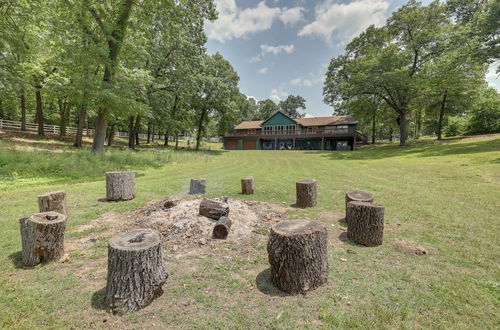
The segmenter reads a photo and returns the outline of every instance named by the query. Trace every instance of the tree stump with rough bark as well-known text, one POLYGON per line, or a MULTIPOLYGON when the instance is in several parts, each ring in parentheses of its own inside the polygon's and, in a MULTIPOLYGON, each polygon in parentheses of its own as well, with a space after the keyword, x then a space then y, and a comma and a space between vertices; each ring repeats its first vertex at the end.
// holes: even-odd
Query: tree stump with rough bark
POLYGON ((139 229, 119 234, 110 239, 108 249, 108 270, 106 292, 106 296, 104 306, 106 310, 110 310, 115 314, 121 315, 133 312, 144 308, 163 293, 162 286, 166 282, 168 275, 163 262, 161 248, 161 237, 159 232, 151 229, 139 229))
POLYGON ((55 212, 44 212, 34 214, 27 218, 20 219, 20 224, 22 244, 22 261, 23 265, 31 267, 40 263, 44 263, 54 261, 59 261, 64 254, 64 237, 67 219, 66 215, 55 212))
POLYGON ((323 223, 309 220, 292 220, 281 222, 272 227, 267 247, 269 262, 271 266, 271 282, 279 289, 288 293, 303 293, 307 291, 316 289, 327 281, 328 275, 327 227, 323 223))
POLYGON ((229 233, 232 223, 230 219, 225 216, 219 218, 213 229, 213 238, 218 239, 226 239, 229 233))
POLYGON ((67 215, 66 195, 65 191, 55 191, 57 192, 52 192, 38 196, 38 200, 39 212, 48 212, 53 211, 65 215, 67 215))
POLYGON ((254 178, 251 176, 247 177, 243 177, 241 180, 242 192, 242 194, 249 195, 254 194, 254 178))
POLYGON ((136 195, 135 178, 135 173, 130 171, 125 171, 121 172, 120 171, 116 172, 106 172, 106 192, 107 200, 114 201, 118 201, 129 200, 134 199, 136 195))
POLYGON ((202 178, 192 178, 190 184, 190 189, 189 194, 203 194, 205 193, 206 183, 206 179, 202 178))
POLYGON ((296 206, 301 207, 312 207, 316 205, 317 190, 316 189, 316 180, 312 179, 304 179, 296 182, 296 206))
POLYGON ((346 213, 347 211, 347 207, 349 202, 353 201, 368 202, 373 202, 373 195, 369 193, 364 191, 360 191, 356 190, 356 191, 347 192, 345 196, 346 213))
POLYGON ((201 202, 200 201, 199 214, 201 215, 218 221, 221 217, 229 215, 229 206, 226 199, 220 199, 216 198, 212 199, 208 198, 203 198, 201 202))
POLYGON ((353 201, 348 204, 346 217, 348 238, 355 243, 367 246, 377 246, 383 244, 384 218, 384 206, 374 203, 353 201))

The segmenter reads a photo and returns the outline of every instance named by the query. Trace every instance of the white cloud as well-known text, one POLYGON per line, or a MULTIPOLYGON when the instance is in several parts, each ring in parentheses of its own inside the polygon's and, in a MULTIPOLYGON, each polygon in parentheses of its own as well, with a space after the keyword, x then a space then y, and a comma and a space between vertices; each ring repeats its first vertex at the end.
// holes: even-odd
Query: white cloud
POLYGON ((285 25, 293 25, 301 21, 303 21, 303 11, 306 10, 302 7, 296 7, 292 8, 289 9, 285 8, 284 8, 279 18, 285 25))
POLYGON ((310 114, 306 113, 304 116, 304 118, 314 118, 316 117, 310 114))
POLYGON ((323 74, 320 74, 316 75, 311 75, 308 77, 298 77, 294 79, 291 80, 290 83, 292 85, 309 87, 323 82, 325 78, 323 74))
POLYGON ((270 99, 277 103, 286 98, 289 94, 290 93, 285 92, 280 88, 275 88, 271 90, 270 99))
POLYGON ((500 65, 500 60, 496 62, 491 64, 486 74, 486 79, 488 83, 488 85, 500 91, 500 73, 496 73, 500 65))
POLYGON ((311 23, 306 25, 299 31, 298 35, 303 36, 316 35, 321 37, 328 43, 332 42, 333 36, 335 33, 335 38, 340 40, 346 42, 356 36, 364 30, 370 25, 381 26, 385 23, 390 3, 390 0, 358 0, 348 3, 335 3, 334 0, 325 0, 315 7, 315 20, 311 23))
POLYGON ((275 46, 263 44, 260 47, 262 51, 262 54, 271 53, 275 55, 280 54, 278 53, 284 52, 289 54, 294 52, 295 48, 293 44, 289 45, 281 45, 275 46))
POLYGON ((260 69, 257 71, 259 74, 266 74, 268 72, 268 68, 266 67, 264 67, 260 69))

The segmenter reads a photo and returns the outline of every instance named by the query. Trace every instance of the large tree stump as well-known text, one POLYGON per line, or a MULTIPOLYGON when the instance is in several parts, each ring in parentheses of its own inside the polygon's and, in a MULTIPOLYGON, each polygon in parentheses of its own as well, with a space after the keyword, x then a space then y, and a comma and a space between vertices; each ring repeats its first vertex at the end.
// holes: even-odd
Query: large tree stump
POLYGON ((350 240, 356 243, 368 246, 377 246, 383 244, 384 216, 384 206, 374 203, 353 201, 348 204, 346 217, 347 225, 347 233, 350 240))
POLYGON ((66 215, 54 212, 43 212, 34 214, 27 218, 20 219, 20 224, 22 244, 22 263, 26 266, 34 266, 40 263, 43 263, 60 260, 64 253, 64 236, 67 218, 66 215))
POLYGON ((190 189, 189 194, 204 194, 205 192, 206 183, 206 179, 202 178, 192 178, 190 184, 190 189))
POLYGON ((242 192, 242 194, 249 195, 253 194, 254 192, 254 178, 251 176, 247 177, 243 177, 241 180, 242 192))
POLYGON ((312 207, 316 205, 316 199, 317 195, 316 188, 316 180, 312 179, 304 179, 296 182, 296 205, 299 207, 312 207))
POLYGON ((122 172, 106 172, 106 192, 107 200, 114 201, 130 200, 135 198, 136 194, 135 179, 135 173, 130 171, 126 171, 122 172))
POLYGON ((225 216, 223 216, 218 220, 213 229, 213 238, 218 239, 226 239, 229 233, 232 223, 230 219, 225 216))
POLYGON ((199 210, 199 214, 206 217, 216 220, 219 220, 221 217, 229 215, 229 206, 226 199, 215 199, 203 198, 200 204, 199 210))
POLYGON ((119 234, 110 239, 108 249, 108 269, 105 304, 104 305, 105 309, 110 310, 114 313, 121 315, 142 309, 163 293, 162 286, 166 281, 168 276, 162 257, 160 232, 150 229, 139 229, 119 234))
POLYGON ((347 211, 347 207, 349 202, 353 201, 368 202, 373 202, 373 195, 369 193, 368 192, 355 190, 356 191, 347 192, 345 196, 346 213, 347 211))
POLYGON ((52 192, 38 196, 38 200, 39 212, 48 212, 53 211, 65 215, 67 215, 66 195, 65 191, 55 191, 57 192, 52 192))
POLYGON ((315 289, 325 283, 328 277, 327 234, 327 227, 320 222, 308 220, 291 220, 281 222, 272 227, 267 247, 269 262, 271 266, 271 282, 279 289, 288 293, 303 293, 307 291, 315 289))

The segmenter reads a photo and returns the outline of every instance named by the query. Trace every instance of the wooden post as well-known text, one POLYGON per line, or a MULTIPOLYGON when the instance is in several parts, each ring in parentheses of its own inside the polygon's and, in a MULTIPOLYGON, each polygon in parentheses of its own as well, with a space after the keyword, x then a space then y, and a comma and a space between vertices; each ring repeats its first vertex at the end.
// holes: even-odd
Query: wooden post
POLYGON ((226 239, 229 233, 232 223, 226 216, 221 216, 215 225, 213 229, 213 238, 218 239, 226 239))
POLYGON ((106 195, 108 200, 113 201, 129 200, 134 199, 136 195, 135 180, 135 172, 125 171, 127 172, 106 172, 106 195))
POLYGON ((251 176, 247 176, 249 177, 244 177, 241 179, 242 193, 242 194, 249 195, 253 194, 254 192, 254 178, 251 176))
POLYGON ((110 239, 108 249, 108 269, 105 304, 105 309, 111 311, 115 314, 121 315, 139 310, 150 304, 155 298, 160 296, 163 292, 162 287, 168 278, 168 274, 165 268, 162 256, 161 241, 160 233, 151 229, 139 229, 119 234, 110 239))
POLYGON ((324 137, 322 137, 321 140, 321 150, 324 150, 324 137))
POLYGON ((27 218, 20 219, 20 224, 22 244, 22 261, 23 265, 31 267, 37 264, 60 260, 64 253, 64 236, 67 219, 65 215, 54 212, 44 212, 35 214, 27 218))
POLYGON ((312 207, 316 205, 317 190, 316 189, 316 180, 312 179, 304 179, 296 182, 296 206, 301 207, 312 207))
POLYGON ((271 282, 279 289, 288 293, 303 293, 310 290, 313 290, 327 282, 328 274, 328 252, 327 247, 328 239, 327 228, 322 222, 307 220, 290 220, 281 222, 272 227, 267 245, 268 257, 271 268, 271 282))
POLYGON ((353 201, 348 204, 346 217, 348 238, 353 242, 367 246, 377 246, 383 244, 384 216, 384 206, 374 203, 353 201))
POLYGON ((199 209, 199 214, 206 217, 216 220, 218 220, 222 217, 229 215, 229 206, 227 203, 227 199, 215 199, 203 198, 200 204, 199 209))
POLYGON ((206 183, 206 179, 204 178, 192 178, 190 184, 190 189, 189 194, 203 194, 205 193, 206 183))
POLYGON ((347 192, 345 196, 345 201, 346 211, 347 213, 347 207, 349 202, 354 201, 369 202, 373 202, 373 195, 369 193, 368 192, 355 190, 356 191, 347 192))
POLYGON ((57 191, 38 196, 38 200, 39 212, 46 212, 53 211, 65 215, 69 214, 67 212, 66 195, 65 191, 57 191))

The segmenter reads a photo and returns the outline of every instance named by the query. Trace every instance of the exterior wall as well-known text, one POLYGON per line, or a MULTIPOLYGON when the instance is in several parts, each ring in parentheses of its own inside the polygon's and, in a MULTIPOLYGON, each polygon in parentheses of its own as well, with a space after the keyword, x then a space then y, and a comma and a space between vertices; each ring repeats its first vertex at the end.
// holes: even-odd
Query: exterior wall
POLYGON ((262 126, 284 125, 296 125, 297 123, 283 114, 279 112, 276 113, 276 114, 271 117, 260 126, 262 126))

